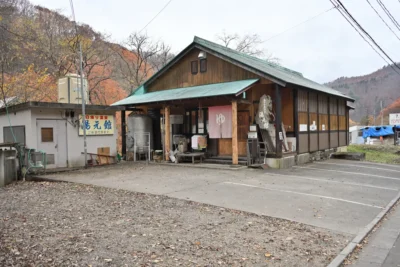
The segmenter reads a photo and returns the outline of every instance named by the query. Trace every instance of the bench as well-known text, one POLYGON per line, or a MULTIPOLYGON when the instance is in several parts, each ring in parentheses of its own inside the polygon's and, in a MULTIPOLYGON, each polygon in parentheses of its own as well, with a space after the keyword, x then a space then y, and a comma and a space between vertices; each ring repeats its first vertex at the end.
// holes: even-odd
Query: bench
POLYGON ((195 157, 199 157, 200 161, 200 163, 202 163, 202 159, 205 158, 205 153, 201 152, 196 152, 192 153, 179 153, 175 155, 176 159, 175 163, 179 163, 180 159, 183 158, 191 157, 192 159, 192 164, 196 163, 195 162, 195 157))

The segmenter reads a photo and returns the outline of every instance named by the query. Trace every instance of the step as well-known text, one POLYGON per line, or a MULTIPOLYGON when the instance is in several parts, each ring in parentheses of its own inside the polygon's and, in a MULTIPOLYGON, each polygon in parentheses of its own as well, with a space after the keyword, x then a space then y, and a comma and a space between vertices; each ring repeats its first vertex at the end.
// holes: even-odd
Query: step
MULTIPOLYGON (((219 164, 223 164, 232 165, 232 159, 221 159, 209 158, 202 161, 205 163, 210 163, 219 164)), ((247 161, 239 160, 238 163, 240 165, 246 166, 247 165, 247 161)))

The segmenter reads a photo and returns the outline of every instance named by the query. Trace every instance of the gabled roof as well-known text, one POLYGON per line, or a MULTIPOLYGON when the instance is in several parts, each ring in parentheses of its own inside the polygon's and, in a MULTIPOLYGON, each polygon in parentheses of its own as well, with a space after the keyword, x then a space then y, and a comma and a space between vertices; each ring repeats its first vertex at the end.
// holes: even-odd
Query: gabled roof
MULTIPOLYGON (((151 83, 155 81, 155 79, 161 75, 190 51, 194 48, 202 49, 206 52, 230 62, 256 74, 266 78, 282 86, 296 86, 314 90, 341 97, 348 99, 346 100, 354 101, 354 99, 345 95, 338 91, 326 86, 305 78, 301 73, 291 70, 280 65, 269 62, 237 51, 199 37, 195 36, 193 42, 156 73, 152 76, 143 84, 144 88, 151 83)), ((136 89, 135 91, 131 95, 136 94, 136 89)), ((143 88, 142 86, 137 89, 143 88)))
POLYGON ((260 79, 249 79, 247 80, 242 80, 230 82, 210 84, 204 85, 180 88, 165 90, 158 91, 141 94, 135 94, 128 97, 113 104, 111 106, 124 105, 134 105, 152 103, 176 100, 190 99, 195 98, 199 98, 228 95, 235 95, 240 93, 244 91, 260 79))

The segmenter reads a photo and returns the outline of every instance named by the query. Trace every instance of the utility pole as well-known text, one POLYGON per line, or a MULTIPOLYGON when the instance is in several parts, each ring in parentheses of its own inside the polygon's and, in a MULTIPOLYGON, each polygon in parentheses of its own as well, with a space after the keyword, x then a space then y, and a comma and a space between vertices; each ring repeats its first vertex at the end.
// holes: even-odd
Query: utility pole
POLYGON ((84 158, 85 168, 87 168, 87 147, 86 128, 86 122, 85 101, 85 97, 83 79, 83 74, 84 76, 83 70, 83 66, 82 51, 81 42, 78 36, 78 30, 76 22, 75 14, 73 4, 73 0, 70 0, 70 3, 74 22, 77 40, 79 44, 79 55, 80 75, 81 88, 82 104, 82 125, 83 131, 84 151, 84 158))
POLYGON ((381 126, 383 126, 383 111, 382 113, 383 109, 383 102, 381 99, 380 103, 381 109, 381 126))

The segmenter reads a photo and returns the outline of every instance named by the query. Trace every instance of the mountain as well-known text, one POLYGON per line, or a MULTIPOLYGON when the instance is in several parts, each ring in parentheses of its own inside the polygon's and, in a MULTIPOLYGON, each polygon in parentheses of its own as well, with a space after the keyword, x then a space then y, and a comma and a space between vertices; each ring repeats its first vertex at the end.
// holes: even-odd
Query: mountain
POLYGON ((341 77, 333 81, 326 84, 326 85, 339 91, 355 99, 355 110, 350 113, 350 118, 355 121, 359 122, 364 118, 371 115, 377 117, 381 112, 381 100, 384 108, 389 106, 393 103, 392 109, 396 107, 395 101, 400 105, 400 75, 393 70, 392 66, 388 65, 372 73, 366 75, 353 77, 341 77))

